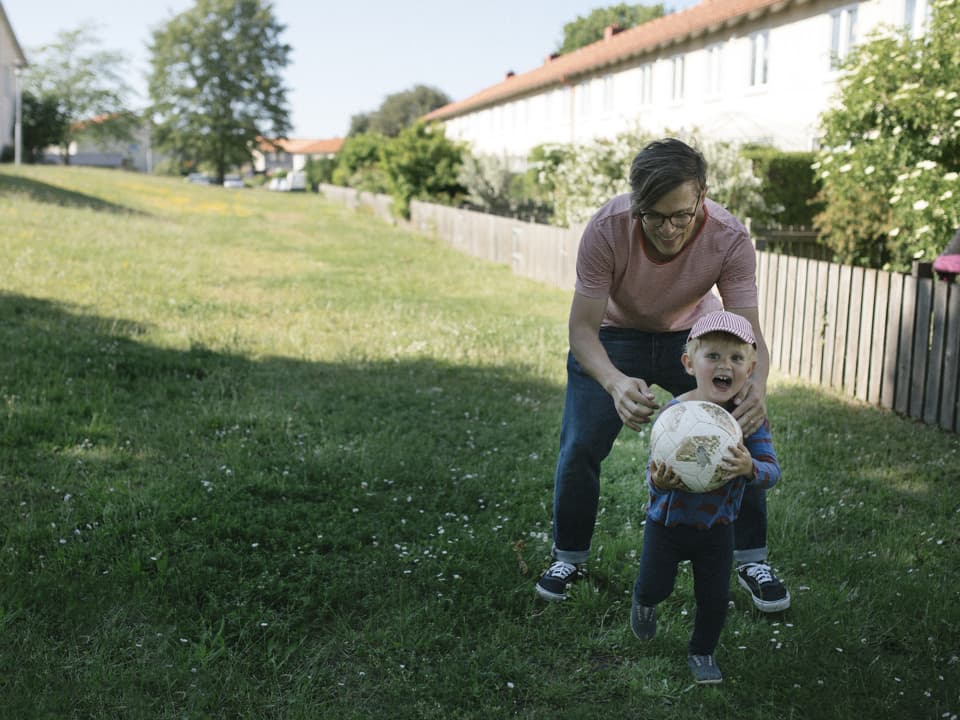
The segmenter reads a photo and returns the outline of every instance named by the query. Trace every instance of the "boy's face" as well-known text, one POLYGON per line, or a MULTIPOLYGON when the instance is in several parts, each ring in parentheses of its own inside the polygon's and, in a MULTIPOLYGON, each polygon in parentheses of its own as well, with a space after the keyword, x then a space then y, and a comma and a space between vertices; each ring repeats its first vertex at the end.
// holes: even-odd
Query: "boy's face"
POLYGON ((755 351, 752 347, 741 340, 726 333, 712 333, 698 338, 691 353, 683 353, 682 361, 688 373, 695 376, 700 399, 724 405, 741 390, 752 372, 756 364, 755 351))

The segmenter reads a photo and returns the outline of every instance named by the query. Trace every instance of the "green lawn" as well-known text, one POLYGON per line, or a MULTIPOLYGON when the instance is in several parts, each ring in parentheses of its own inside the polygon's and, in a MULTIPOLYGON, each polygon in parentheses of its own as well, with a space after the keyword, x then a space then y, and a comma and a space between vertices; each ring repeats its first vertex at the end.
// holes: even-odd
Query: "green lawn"
POLYGON ((549 559, 553 467, 563 395, 568 296, 454 252, 439 243, 309 195, 201 187, 174 180, 85 169, 1 166, 0 171, 0 339, 0 717, 7 718, 749 718, 956 718, 960 711, 960 441, 952 435, 784 378, 773 377, 768 405, 784 478, 769 498, 772 560, 793 594, 793 608, 775 618, 756 614, 738 588, 717 656, 727 679, 720 687, 691 687, 684 657, 694 609, 689 568, 661 612, 661 632, 652 643, 639 644, 628 628, 629 601, 642 533, 646 437, 624 431, 607 464, 590 578, 566 604, 547 605, 536 598, 532 584, 549 559))

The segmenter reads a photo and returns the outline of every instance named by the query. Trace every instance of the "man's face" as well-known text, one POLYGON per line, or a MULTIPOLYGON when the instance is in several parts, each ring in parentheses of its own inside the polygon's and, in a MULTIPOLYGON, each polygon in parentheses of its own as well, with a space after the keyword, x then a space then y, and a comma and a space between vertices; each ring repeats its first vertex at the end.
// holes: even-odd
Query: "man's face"
POLYGON ((659 254, 667 258, 675 256, 695 233, 703 214, 702 205, 701 188, 695 180, 690 180, 662 196, 652 207, 643 209, 642 222, 644 234, 659 254))

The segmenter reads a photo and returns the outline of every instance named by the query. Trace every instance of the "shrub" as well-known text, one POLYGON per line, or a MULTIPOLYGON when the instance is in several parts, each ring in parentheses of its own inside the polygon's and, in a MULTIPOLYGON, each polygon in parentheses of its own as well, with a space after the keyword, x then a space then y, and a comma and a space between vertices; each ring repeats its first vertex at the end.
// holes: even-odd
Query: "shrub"
POLYGON ((799 226, 809 227, 813 225, 814 216, 823 209, 822 204, 814 201, 821 187, 812 166, 816 159, 814 152, 785 152, 772 147, 754 146, 744 148, 744 156, 752 162, 754 171, 761 181, 759 190, 770 213, 772 227, 799 226))
POLYGON ((421 122, 417 123, 401 131, 398 136, 381 145, 380 157, 382 170, 387 180, 388 190, 393 199, 393 211, 400 216, 409 219, 410 201, 415 198, 446 204, 454 204, 465 194, 465 190, 458 180, 465 150, 464 146, 447 139, 442 126, 429 126, 421 122))
POLYGON ((955 39, 960 35, 960 17, 955 0, 936 0, 932 5, 930 28, 926 36, 914 40, 901 30, 884 29, 854 51, 843 67, 847 72, 840 85, 838 104, 823 116, 824 141, 815 166, 822 188, 819 198, 826 205, 814 222, 841 261, 885 269, 908 270, 915 259, 936 257, 960 224, 960 100, 955 89, 960 81, 960 57, 955 39))

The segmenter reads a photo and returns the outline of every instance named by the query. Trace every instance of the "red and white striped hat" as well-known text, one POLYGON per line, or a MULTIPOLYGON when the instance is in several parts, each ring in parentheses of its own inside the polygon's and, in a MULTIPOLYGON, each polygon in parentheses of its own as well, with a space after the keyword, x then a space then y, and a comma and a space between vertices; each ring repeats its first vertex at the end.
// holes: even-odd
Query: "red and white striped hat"
POLYGON ((756 347, 756 342, 752 327, 749 321, 737 314, 725 311, 715 311, 703 316, 695 323, 689 334, 688 341, 712 332, 723 332, 731 334, 743 341, 756 347))

